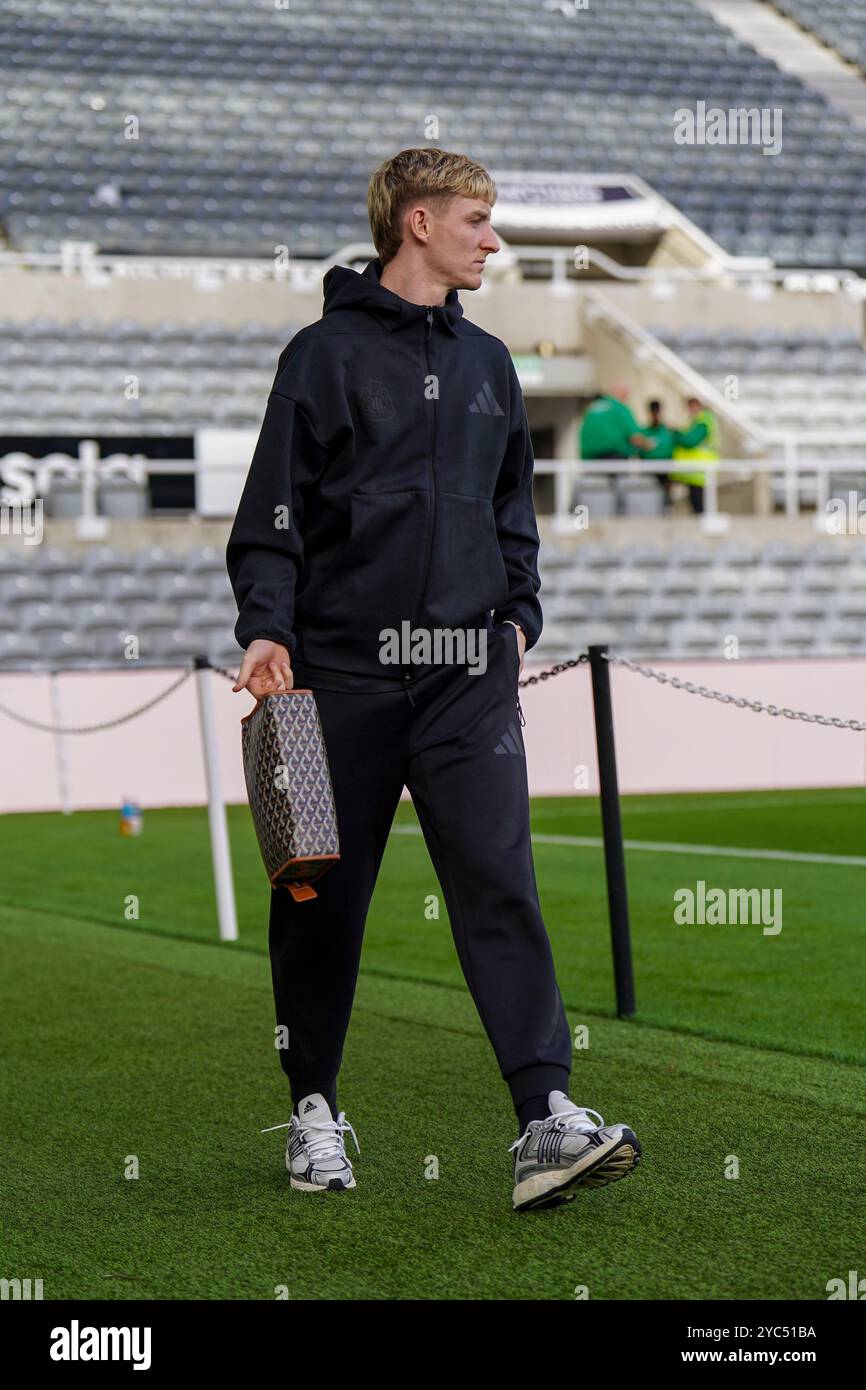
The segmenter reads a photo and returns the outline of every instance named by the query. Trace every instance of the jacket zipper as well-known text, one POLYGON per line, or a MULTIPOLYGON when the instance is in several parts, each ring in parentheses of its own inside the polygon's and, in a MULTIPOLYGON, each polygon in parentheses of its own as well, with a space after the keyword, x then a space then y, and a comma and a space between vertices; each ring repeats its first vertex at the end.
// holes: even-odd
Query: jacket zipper
MULTIPOLYGON (((422 608, 427 585, 432 554, 432 545, 435 526, 436 498, 434 458, 435 454, 436 428, 435 396, 431 400, 432 413, 431 418, 432 428, 430 449, 429 470, 431 489, 431 514, 426 547, 425 565, 420 593, 411 625, 410 640, 422 608)), ((424 344, 427 378, 431 375, 428 345, 433 324, 433 306, 425 306, 427 310, 427 327, 424 344)))

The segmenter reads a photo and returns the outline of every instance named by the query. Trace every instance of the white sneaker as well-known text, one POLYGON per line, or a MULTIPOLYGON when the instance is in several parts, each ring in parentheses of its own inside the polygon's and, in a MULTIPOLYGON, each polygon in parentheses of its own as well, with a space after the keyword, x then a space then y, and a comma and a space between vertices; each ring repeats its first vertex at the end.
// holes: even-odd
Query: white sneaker
POLYGON ((515 1151, 513 1203, 514 1210, 526 1210, 557 1205, 573 1198, 576 1187, 599 1187, 627 1176, 640 1162, 641 1146, 633 1130, 623 1123, 605 1126, 602 1116, 595 1111, 577 1106, 561 1091, 552 1091, 547 1098, 550 1114, 546 1119, 530 1121, 524 1134, 508 1148, 515 1151), (598 1125, 588 1118, 594 1116, 598 1125))
POLYGON ((327 1102, 321 1093, 312 1093, 298 1102, 298 1115, 293 1115, 289 1122, 264 1129, 262 1133, 288 1127, 285 1163, 291 1177, 291 1187, 308 1192, 337 1191, 355 1188, 356 1184, 351 1163, 345 1154, 344 1133, 350 1130, 359 1154, 360 1150, 354 1128, 347 1122, 343 1111, 334 1120, 327 1102))

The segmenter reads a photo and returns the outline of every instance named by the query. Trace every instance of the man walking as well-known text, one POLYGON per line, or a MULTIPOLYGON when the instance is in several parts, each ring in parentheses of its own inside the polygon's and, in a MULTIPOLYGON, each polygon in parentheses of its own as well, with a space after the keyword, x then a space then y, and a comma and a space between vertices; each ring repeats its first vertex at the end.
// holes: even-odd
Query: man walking
POLYGON ((460 963, 518 1116, 513 1203, 518 1210, 566 1202, 580 1185, 597 1186, 628 1174, 638 1161, 641 1147, 629 1126, 611 1124, 567 1098, 572 1042, 539 904, 530 841, 527 773, 519 719, 518 680, 525 652, 540 636, 538 537, 532 498, 533 456, 520 386, 505 344, 464 319, 456 290, 479 288, 486 257, 500 248, 490 224, 496 189, 486 170, 466 157, 433 149, 408 149, 383 164, 369 180, 368 207, 376 257, 361 274, 336 266, 324 276, 324 316, 295 335, 283 351, 227 550, 227 564, 239 610, 235 636, 246 651, 235 688, 259 697, 298 686, 314 690, 334 787, 341 857, 317 883, 317 898, 297 903, 287 891, 272 889, 269 938, 277 1023, 287 1028, 290 1046, 280 1054, 294 1104, 285 1154, 293 1188, 310 1193, 356 1186, 343 1135, 354 1131, 336 1102, 336 1084, 353 1002, 367 912, 402 787, 409 789, 444 896, 460 963), (451 654, 442 659, 442 634, 450 634, 451 654))

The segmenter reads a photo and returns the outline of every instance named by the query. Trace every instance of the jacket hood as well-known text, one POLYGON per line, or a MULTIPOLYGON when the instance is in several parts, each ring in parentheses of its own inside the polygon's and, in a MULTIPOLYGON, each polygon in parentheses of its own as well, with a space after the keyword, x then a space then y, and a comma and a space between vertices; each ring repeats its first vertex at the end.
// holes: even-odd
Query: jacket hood
MULTIPOLYGON (((408 325, 422 323, 426 311, 425 306, 409 302, 381 285, 380 278, 383 268, 380 258, 369 261, 362 274, 343 266, 333 266, 323 277, 324 302, 323 315, 338 309, 362 310, 371 314, 389 331, 408 325)), ((433 306, 434 319, 447 331, 456 336, 456 326, 463 313, 456 289, 448 291, 444 305, 433 306)))

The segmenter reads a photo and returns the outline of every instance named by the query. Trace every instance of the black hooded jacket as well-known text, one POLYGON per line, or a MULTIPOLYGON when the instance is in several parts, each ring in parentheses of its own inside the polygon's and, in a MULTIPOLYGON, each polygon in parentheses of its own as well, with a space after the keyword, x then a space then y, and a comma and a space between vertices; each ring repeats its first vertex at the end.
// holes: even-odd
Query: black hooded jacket
POLYGON ((537 560, 539 541, 532 496, 533 456, 522 393, 510 355, 503 342, 464 319, 455 289, 440 306, 415 306, 380 285, 381 263, 377 258, 362 273, 336 266, 324 275, 324 317, 298 332, 283 350, 227 548, 227 567, 239 611, 235 634, 243 649, 258 637, 283 643, 295 663, 333 673, 335 688, 365 678, 384 688, 406 678, 407 668, 380 664, 381 629, 488 628, 511 618, 523 627, 528 648, 536 644, 542 627, 537 560))

